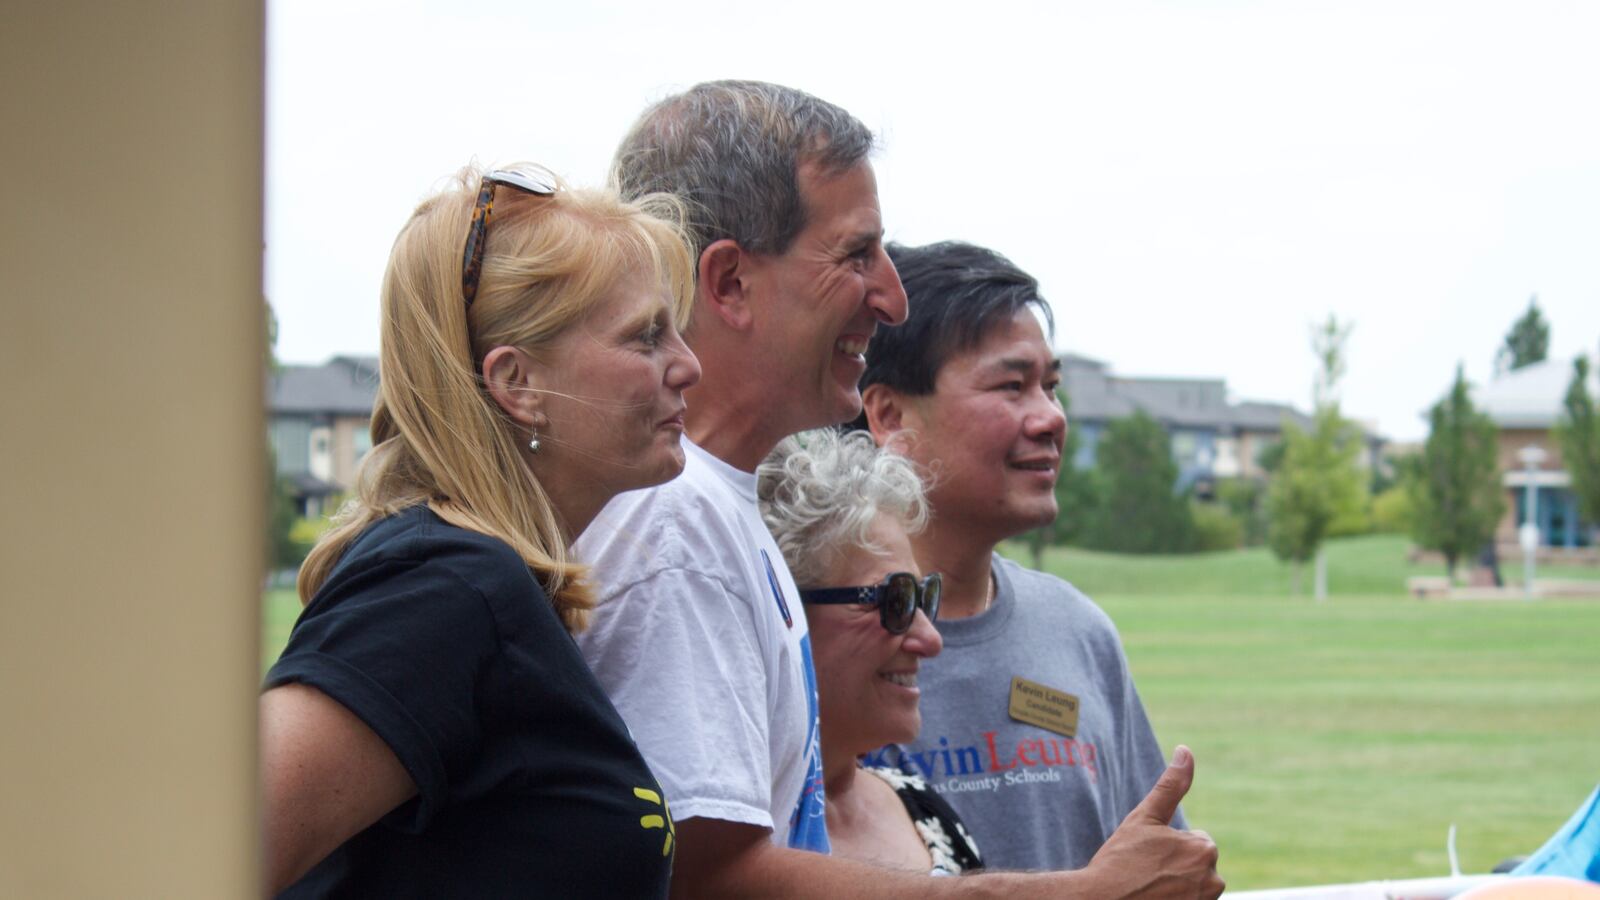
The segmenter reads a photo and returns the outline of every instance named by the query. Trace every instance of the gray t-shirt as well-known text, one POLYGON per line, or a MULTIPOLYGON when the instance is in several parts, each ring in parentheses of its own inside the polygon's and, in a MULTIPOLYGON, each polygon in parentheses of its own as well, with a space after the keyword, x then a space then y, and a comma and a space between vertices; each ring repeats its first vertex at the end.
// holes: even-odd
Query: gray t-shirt
MULTIPOLYGON (((1072 869, 1084 867, 1128 812, 1143 799, 1167 765, 1132 681, 1117 632, 1104 612, 1079 591, 1060 579, 1022 567, 996 555, 992 564, 998 592, 990 609, 976 616, 937 623, 945 644, 942 655, 924 662, 920 672, 922 731, 916 743, 871 754, 868 763, 893 765, 922 776, 964 819, 991 870, 1072 869), (1015 676, 1077 700, 1077 720, 1071 736, 1017 720, 1009 714, 1015 676)), ((1058 698, 1051 709, 1071 706, 1058 698)), ((1186 827, 1180 811, 1173 825, 1186 827)))

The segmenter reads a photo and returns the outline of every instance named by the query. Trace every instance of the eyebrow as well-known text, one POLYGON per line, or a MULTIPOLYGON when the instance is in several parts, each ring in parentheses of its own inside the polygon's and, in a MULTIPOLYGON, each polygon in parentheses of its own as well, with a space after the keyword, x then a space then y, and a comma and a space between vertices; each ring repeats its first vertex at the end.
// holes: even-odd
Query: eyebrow
POLYGON ((840 245, 848 252, 852 252, 875 243, 881 243, 886 234, 886 230, 881 227, 873 231, 861 231, 845 236, 840 245))
MULTIPOLYGON (((1024 374, 1032 373, 1035 369, 1034 360, 1022 357, 1007 357, 1002 359, 990 368, 998 370, 1012 371, 1024 374)), ((1051 363, 1045 370, 1050 373, 1059 373, 1061 369, 1061 360, 1053 357, 1051 363)))
POLYGON ((617 331, 624 335, 628 335, 665 316, 670 319, 670 311, 664 306, 647 307, 628 318, 622 319, 617 331))

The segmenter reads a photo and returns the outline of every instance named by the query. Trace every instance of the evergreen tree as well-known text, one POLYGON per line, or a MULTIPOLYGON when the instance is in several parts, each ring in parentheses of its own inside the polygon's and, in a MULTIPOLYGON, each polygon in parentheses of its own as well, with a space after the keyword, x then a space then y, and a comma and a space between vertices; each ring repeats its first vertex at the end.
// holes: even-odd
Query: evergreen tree
POLYGON ((1550 335, 1549 325, 1544 319, 1537 305, 1537 294, 1530 297, 1528 310, 1515 322, 1505 338, 1496 360, 1497 371, 1515 370, 1533 363, 1544 361, 1548 355, 1550 335))
POLYGON ((1430 431, 1419 459, 1406 470, 1406 481, 1413 505, 1413 537, 1420 546, 1440 551, 1445 555, 1448 573, 1453 577, 1458 560, 1477 552, 1492 536, 1506 506, 1497 459, 1497 431, 1491 420, 1473 406, 1462 368, 1458 365, 1455 381, 1449 394, 1430 409, 1430 431))
POLYGON ((1069 400, 1064 394, 1061 401, 1068 414, 1068 429, 1062 450, 1061 465, 1055 489, 1058 506, 1058 515, 1053 527, 1053 538, 1056 543, 1063 544, 1080 543, 1096 513, 1098 499, 1095 468, 1078 469, 1074 462, 1082 447, 1081 435, 1071 422, 1069 400))
POLYGON ((1600 417, 1597 413, 1595 399, 1588 390, 1589 360, 1581 354, 1575 361, 1573 376, 1565 395, 1562 416, 1555 430, 1564 465, 1571 478, 1571 488, 1577 498, 1581 517, 1593 526, 1600 526, 1600 417))
POLYGON ((1110 422, 1098 443, 1096 455, 1100 481, 1099 503, 1083 543, 1096 549, 1136 553, 1166 553, 1187 551, 1191 547, 1193 526, 1188 500, 1174 492, 1179 470, 1172 456, 1169 437, 1160 424, 1141 410, 1128 417, 1110 422))
POLYGON ((1070 399, 1063 390, 1058 389, 1057 396, 1067 416, 1067 429, 1063 442, 1055 490, 1058 506, 1057 518, 1050 524, 1029 532, 1026 538, 1034 569, 1043 571, 1044 548, 1051 544, 1065 544, 1074 542, 1084 532, 1084 521, 1093 513, 1092 471, 1077 471, 1074 462, 1082 443, 1079 432, 1073 427, 1070 416, 1070 399))

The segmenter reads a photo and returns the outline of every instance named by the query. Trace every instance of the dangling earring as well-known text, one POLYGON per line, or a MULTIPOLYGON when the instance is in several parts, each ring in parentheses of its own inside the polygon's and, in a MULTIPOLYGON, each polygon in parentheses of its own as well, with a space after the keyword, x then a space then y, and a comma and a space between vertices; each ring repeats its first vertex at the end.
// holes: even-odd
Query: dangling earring
POLYGON ((536 454, 540 451, 541 443, 538 438, 537 429, 535 426, 532 430, 530 440, 528 444, 530 452, 536 454))

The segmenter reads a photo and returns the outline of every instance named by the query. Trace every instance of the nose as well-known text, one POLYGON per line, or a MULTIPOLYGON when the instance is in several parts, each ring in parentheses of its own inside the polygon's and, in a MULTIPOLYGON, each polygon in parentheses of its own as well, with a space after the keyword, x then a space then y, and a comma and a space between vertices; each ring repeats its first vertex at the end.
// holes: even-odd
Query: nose
POLYGON ((666 385, 677 391, 684 391, 694 386, 701 379, 702 371, 698 358, 682 339, 681 335, 674 334, 675 352, 666 369, 665 378, 666 385))
POLYGON ((942 650, 942 637, 933 623, 922 610, 918 609, 914 616, 912 624, 906 633, 902 645, 904 651, 920 658, 931 658, 938 655, 942 650))
POLYGON ((873 265, 868 270, 867 304, 879 322, 892 326, 902 324, 908 317, 908 299, 893 262, 883 247, 879 245, 873 265))
POLYGON ((1041 387, 1038 398, 1029 410, 1024 421, 1025 432, 1028 437, 1041 441, 1050 441, 1059 447, 1064 441, 1067 425, 1066 414, 1055 391, 1047 387, 1041 387))

